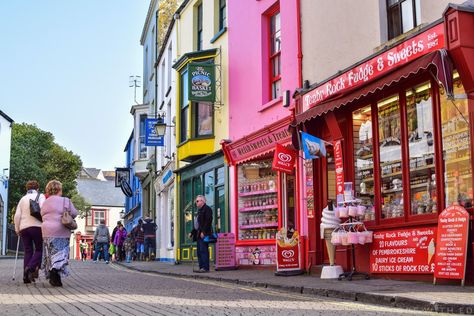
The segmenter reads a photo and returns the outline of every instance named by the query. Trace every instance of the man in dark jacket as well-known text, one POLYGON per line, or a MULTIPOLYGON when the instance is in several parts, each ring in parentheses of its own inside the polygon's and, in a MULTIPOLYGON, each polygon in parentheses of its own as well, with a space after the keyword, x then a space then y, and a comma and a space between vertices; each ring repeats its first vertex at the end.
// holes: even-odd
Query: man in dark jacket
POLYGON ((196 198, 196 203, 198 210, 197 216, 195 220, 195 227, 197 236, 197 253, 199 265, 199 270, 195 272, 203 273, 209 272, 209 243, 204 241, 204 237, 210 235, 212 232, 212 223, 213 219, 212 210, 206 203, 206 198, 199 194, 196 198))
POLYGON ((147 216, 144 220, 143 228, 144 240, 145 261, 151 260, 154 260, 155 254, 155 250, 156 234, 157 226, 149 216, 147 216))
POLYGON ((105 226, 105 221, 101 220, 99 225, 96 229, 95 231, 93 240, 95 244, 95 249, 93 258, 93 262, 97 262, 98 256, 100 251, 104 252, 103 253, 104 259, 107 264, 109 263, 109 243, 110 237, 109 230, 107 226, 105 226))

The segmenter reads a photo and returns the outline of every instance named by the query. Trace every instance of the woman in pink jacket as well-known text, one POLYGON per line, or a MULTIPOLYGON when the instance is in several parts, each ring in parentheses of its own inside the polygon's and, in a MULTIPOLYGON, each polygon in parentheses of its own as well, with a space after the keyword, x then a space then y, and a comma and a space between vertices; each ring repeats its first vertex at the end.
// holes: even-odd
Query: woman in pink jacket
POLYGON ((71 231, 64 226, 61 221, 62 215, 66 210, 70 212, 73 219, 79 214, 69 198, 62 197, 62 183, 56 180, 51 180, 46 186, 46 194, 48 194, 48 198, 43 204, 41 208, 42 221, 43 250, 43 261, 42 268, 44 269, 46 277, 52 286, 62 286, 61 277, 69 275, 68 267, 69 253, 69 247, 71 231))

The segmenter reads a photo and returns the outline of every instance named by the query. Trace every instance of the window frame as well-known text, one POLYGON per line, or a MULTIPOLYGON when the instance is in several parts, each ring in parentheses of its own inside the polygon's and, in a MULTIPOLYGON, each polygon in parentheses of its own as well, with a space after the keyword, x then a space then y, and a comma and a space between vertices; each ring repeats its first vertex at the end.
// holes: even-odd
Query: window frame
POLYGON ((268 90, 269 88, 269 101, 274 100, 281 96, 281 23, 280 6, 278 2, 274 7, 273 7, 266 13, 268 29, 267 37, 268 43, 268 61, 267 61, 269 69, 268 75, 269 85, 268 90), (277 30, 272 28, 272 20, 276 15, 280 15, 280 28, 277 30), (278 32, 280 35, 280 42, 278 51, 273 52, 273 44, 276 39, 275 37, 278 32), (274 61, 278 60, 279 67, 279 72, 275 77, 274 72, 274 61), (280 95, 274 94, 274 87, 280 80, 280 95))
POLYGON ((417 0, 386 0, 387 20, 387 32, 388 40, 395 38, 400 35, 410 30, 403 31, 403 17, 402 4, 407 1, 412 1, 412 8, 413 16, 411 17, 413 22, 413 27, 412 29, 416 27, 421 24, 421 21, 418 21, 417 16, 417 9, 420 10, 417 0), (394 23, 391 23, 391 13, 393 9, 398 9, 398 17, 399 29, 397 30, 393 29, 395 28, 394 23), (390 5, 390 1, 394 1, 396 2, 390 5))
POLYGON ((196 50, 199 51, 203 50, 203 4, 202 2, 197 5, 196 10, 196 50))
POLYGON ((187 96, 188 94, 188 89, 187 85, 188 77, 188 71, 186 67, 180 74, 180 97, 179 120, 180 124, 179 131, 179 138, 180 144, 190 139, 188 137, 189 113, 189 101, 187 96))
POLYGON ((193 101, 191 102, 192 106, 191 105, 192 113, 192 122, 193 130, 192 139, 209 138, 210 138, 214 137, 215 133, 214 124, 215 117, 214 116, 214 104, 211 102, 199 102, 193 101), (212 130, 211 134, 199 134, 199 129, 200 125, 199 118, 199 106, 201 103, 210 105, 211 109, 212 126, 211 125, 212 130))
POLYGON ((223 30, 226 26, 227 19, 226 8, 227 0, 218 0, 219 2, 218 6, 219 14, 219 31, 223 30))

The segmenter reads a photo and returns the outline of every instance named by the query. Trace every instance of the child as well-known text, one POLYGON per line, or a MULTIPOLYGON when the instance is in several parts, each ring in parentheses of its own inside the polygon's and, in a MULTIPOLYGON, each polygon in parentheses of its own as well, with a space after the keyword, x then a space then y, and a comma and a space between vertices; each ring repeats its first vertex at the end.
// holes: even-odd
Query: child
POLYGON ((116 233, 115 236, 114 240, 116 261, 122 261, 123 259, 123 244, 127 236, 127 233, 122 224, 121 226, 120 224, 119 228, 116 233))
POLYGON ((129 232, 124 242, 123 246, 126 256, 126 262, 129 263, 131 262, 133 247, 134 249, 134 240, 133 240, 131 232, 129 232))

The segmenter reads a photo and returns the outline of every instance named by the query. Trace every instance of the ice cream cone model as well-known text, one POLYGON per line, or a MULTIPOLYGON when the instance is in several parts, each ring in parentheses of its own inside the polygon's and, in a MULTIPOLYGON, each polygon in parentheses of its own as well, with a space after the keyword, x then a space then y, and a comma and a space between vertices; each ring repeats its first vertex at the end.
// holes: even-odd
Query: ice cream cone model
POLYGON ((335 253, 336 246, 331 243, 331 239, 329 238, 330 239, 325 238, 326 247, 328 254, 328 258, 331 266, 333 266, 335 263, 335 253))
POLYGON ((339 226, 340 220, 335 214, 332 207, 332 203, 331 205, 323 209, 321 222, 320 226, 321 232, 321 239, 325 239, 327 251, 328 251, 328 257, 332 267, 335 263, 335 246, 331 242, 331 235, 334 230, 339 226))
POLYGON ((428 246, 428 262, 426 263, 430 264, 431 261, 433 256, 434 256, 435 252, 435 244, 434 239, 431 239, 431 240, 428 246))

